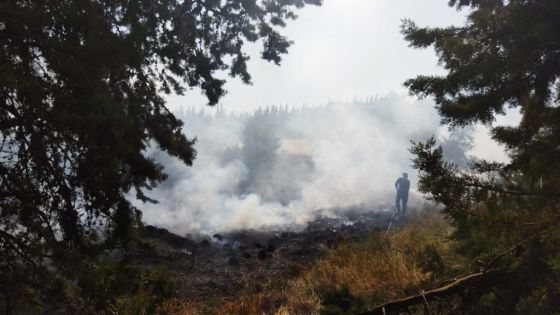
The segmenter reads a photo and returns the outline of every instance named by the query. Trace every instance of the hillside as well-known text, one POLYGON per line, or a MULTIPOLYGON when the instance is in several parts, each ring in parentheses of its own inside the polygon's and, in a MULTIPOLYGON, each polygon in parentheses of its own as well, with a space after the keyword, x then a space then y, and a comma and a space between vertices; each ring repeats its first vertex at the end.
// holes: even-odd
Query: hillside
POLYGON ((177 294, 173 299, 162 301, 158 309, 159 314, 349 314, 368 309, 387 300, 418 293, 421 287, 435 286, 446 277, 464 272, 466 267, 450 253, 450 243, 447 237, 451 230, 440 215, 432 210, 420 214, 413 208, 413 214, 406 222, 392 217, 390 212, 372 211, 356 208, 352 210, 346 209, 337 214, 317 219, 302 231, 282 232, 269 232, 243 231, 207 237, 180 237, 165 230, 147 226, 142 234, 145 249, 129 255, 130 262, 148 267, 166 265, 174 280, 177 294))

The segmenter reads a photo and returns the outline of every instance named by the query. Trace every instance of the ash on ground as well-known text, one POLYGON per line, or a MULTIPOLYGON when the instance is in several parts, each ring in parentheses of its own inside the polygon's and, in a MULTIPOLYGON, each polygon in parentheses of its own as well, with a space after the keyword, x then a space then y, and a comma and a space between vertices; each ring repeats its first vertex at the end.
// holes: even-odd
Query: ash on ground
POLYGON ((234 297, 247 292, 259 292, 270 279, 296 277, 341 242, 362 239, 372 232, 386 230, 390 222, 394 226, 400 224, 391 211, 385 210, 383 206, 376 209, 368 209, 358 206, 344 208, 338 208, 319 210, 317 218, 308 224, 306 228, 295 231, 240 231, 208 236, 194 236, 181 237, 161 228, 147 226, 143 229, 141 237, 144 244, 141 249, 128 253, 127 258, 135 264, 149 266, 162 264, 169 267, 180 283, 180 296, 187 301, 206 301, 213 298, 223 298, 234 297))

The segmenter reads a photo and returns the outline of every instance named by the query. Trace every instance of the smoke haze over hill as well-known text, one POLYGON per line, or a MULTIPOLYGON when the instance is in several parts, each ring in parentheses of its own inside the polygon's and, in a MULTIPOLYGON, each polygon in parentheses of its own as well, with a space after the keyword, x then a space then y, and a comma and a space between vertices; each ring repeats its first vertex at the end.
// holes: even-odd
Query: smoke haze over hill
MULTIPOLYGON (((205 232, 212 233, 243 229, 285 228, 304 224, 314 217, 317 209, 363 204, 376 208, 383 203, 392 208, 394 194, 394 181, 404 171, 412 174, 411 206, 417 205, 420 199, 414 191, 416 176, 410 168, 409 140, 424 140, 435 134, 441 134, 438 115, 429 101, 419 102, 393 93, 386 97, 345 103, 333 103, 322 106, 290 110, 283 108, 269 108, 250 114, 227 114, 222 111, 212 114, 187 110, 176 113, 185 123, 184 132, 190 137, 196 137, 198 154, 193 166, 189 167, 153 148, 147 154, 164 165, 169 178, 149 194, 158 204, 136 204, 143 210, 145 222, 168 228, 177 233, 205 232)), ((472 139, 468 138, 469 131, 464 131, 459 138, 448 137, 447 145, 457 159, 464 159, 472 139)))

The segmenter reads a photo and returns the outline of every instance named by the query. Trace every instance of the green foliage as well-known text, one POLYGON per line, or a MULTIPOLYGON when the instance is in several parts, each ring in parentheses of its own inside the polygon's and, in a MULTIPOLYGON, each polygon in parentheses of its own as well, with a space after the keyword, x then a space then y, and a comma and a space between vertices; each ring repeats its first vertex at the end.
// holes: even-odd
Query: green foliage
POLYGON ((413 143, 411 151, 415 156, 414 165, 420 172, 419 189, 444 207, 444 212, 454 227, 458 251, 471 261, 471 269, 485 270, 496 268, 510 271, 514 276, 502 283, 496 283, 491 293, 471 292, 468 299, 464 299, 464 310, 472 313, 489 312, 509 314, 520 313, 546 313, 556 305, 555 298, 560 290, 557 280, 559 256, 558 228, 560 188, 560 42, 557 38, 560 27, 560 2, 551 0, 450 1, 450 5, 470 8, 466 24, 462 27, 434 28, 420 28, 410 21, 403 22, 403 34, 414 48, 433 46, 448 74, 441 76, 420 76, 404 83, 414 95, 434 97, 443 122, 454 127, 480 122, 490 125, 494 139, 506 146, 511 161, 507 163, 480 161, 473 163, 470 169, 463 169, 445 161, 442 149, 431 139, 424 143, 413 143), (518 108, 522 117, 520 125, 512 127, 492 126, 496 115, 503 113, 506 107, 518 108))
POLYGON ((323 288, 321 295, 321 301, 322 307, 320 311, 320 315, 337 315, 354 314, 363 309, 365 304, 363 300, 351 294, 347 286, 336 287, 336 286, 323 288))
POLYGON ((0 282, 2 285, 3 304, 0 309, 0 312, 7 314, 15 313, 18 314, 32 314, 39 313, 43 308, 43 304, 39 297, 39 293, 37 289, 34 285, 40 281, 47 281, 47 279, 38 279, 33 276, 36 276, 27 272, 27 268, 22 264, 15 265, 12 265, 10 269, 3 271, 0 275, 0 282))
MULTIPOLYGON (((131 191, 142 201, 155 202, 145 193, 166 178, 161 165, 142 154, 151 144, 190 165, 195 157, 194 140, 188 139, 181 132, 183 124, 166 108, 163 96, 170 93, 182 94, 190 87, 201 87, 212 106, 224 95, 224 81, 217 74, 224 70, 250 84, 246 62, 248 58, 243 49, 245 43, 261 40, 263 44, 262 58, 278 64, 291 42, 278 32, 287 20, 295 18, 294 9, 309 4, 320 4, 320 0, 222 1, 182 1, 168 0, 112 1, 74 0, 22 1, 10 0, 0 2, 0 176, 0 278, 7 279, 17 274, 21 264, 28 268, 29 277, 22 278, 41 296, 48 291, 52 281, 39 281, 43 273, 50 273, 53 279, 80 280, 84 271, 96 268, 88 265, 102 251, 131 245, 142 214, 124 196, 131 191)), ((16 290, 4 282, 0 286, 0 293, 16 290)), ((51 299, 49 303, 57 303, 59 299, 51 299)), ((90 291, 95 296, 101 291, 90 291)))
POLYGON ((443 274, 445 271, 446 267, 443 259, 434 245, 430 244, 426 244, 423 249, 423 250, 418 253, 416 258, 418 262, 419 267, 422 268, 422 272, 429 272, 434 275, 443 274))
POLYGON ((177 285, 169 271, 164 267, 151 268, 137 267, 115 262, 110 260, 104 260, 95 262, 88 262, 83 264, 87 269, 82 272, 76 282, 65 282, 65 288, 64 297, 67 301, 66 311, 77 312, 85 310, 92 313, 106 313, 117 312, 121 314, 153 314, 158 306, 164 301, 177 296, 177 285))
POLYGON ((153 314, 157 307, 164 301, 177 296, 177 285, 169 271, 165 267, 151 268, 132 266, 106 258, 96 260, 90 259, 79 262, 68 263, 65 267, 79 268, 79 271, 72 271, 76 278, 70 279, 42 270, 40 277, 34 272, 30 273, 28 268, 24 264, 13 266, 2 274, 2 286, 10 289, 3 292, 7 303, 3 306, 2 312, 8 314, 36 314, 45 309, 65 313, 110 314, 115 311, 121 314, 153 314))

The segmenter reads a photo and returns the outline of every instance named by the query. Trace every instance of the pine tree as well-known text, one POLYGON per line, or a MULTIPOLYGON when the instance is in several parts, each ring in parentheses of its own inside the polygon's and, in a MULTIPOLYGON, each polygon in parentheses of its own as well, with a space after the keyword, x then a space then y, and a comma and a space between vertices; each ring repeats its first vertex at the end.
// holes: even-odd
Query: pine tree
MULTIPOLYGON (((153 202, 145 192, 166 178, 162 166, 144 156, 143 151, 152 144, 190 165, 195 157, 194 140, 186 138, 181 132, 183 124, 166 106, 163 95, 171 93, 183 94, 190 87, 201 87, 212 106, 224 95, 224 80, 217 75, 223 71, 250 84, 244 45, 248 42, 263 41, 262 58, 278 64, 292 42, 278 32, 287 20, 296 18, 294 10, 308 4, 320 5, 320 0, 246 0, 208 1, 146 0, 60 0, 32 1, 8 0, 0 2, 0 173, 0 282, 1 304, 10 308, 23 299, 28 306, 36 296, 39 309, 42 299, 63 284, 80 285, 100 252, 125 247, 134 236, 134 231, 140 224, 141 212, 127 201, 126 194, 133 191, 142 201, 153 202)), ((52 298, 51 303, 65 301, 52 298)))
POLYGON ((450 0, 450 6, 470 11, 465 25, 442 28, 421 28, 411 21, 404 21, 402 32, 412 47, 421 48, 433 46, 447 74, 440 76, 419 76, 405 82, 411 93, 423 97, 433 97, 444 124, 454 127, 480 122, 490 126, 493 139, 506 146, 510 161, 506 163, 476 161, 467 172, 444 160, 442 150, 432 139, 424 143, 415 143, 411 150, 415 154, 414 165, 420 172, 419 188, 433 200, 445 206, 444 212, 454 226, 459 251, 473 262, 471 268, 485 273, 498 272, 502 275, 463 289, 461 311, 474 314, 487 313, 514 314, 549 314, 560 309, 560 285, 558 281, 560 265, 560 118, 560 2, 555 0, 450 0), (514 127, 502 127, 493 125, 496 115, 504 113, 506 107, 519 109, 522 118, 520 124, 514 127))

